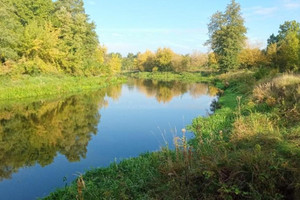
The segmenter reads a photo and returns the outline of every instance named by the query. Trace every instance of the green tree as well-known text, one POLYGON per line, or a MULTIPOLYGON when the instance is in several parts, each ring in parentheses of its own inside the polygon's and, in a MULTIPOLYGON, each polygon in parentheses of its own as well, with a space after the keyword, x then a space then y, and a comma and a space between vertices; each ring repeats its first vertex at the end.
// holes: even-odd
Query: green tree
POLYGON ((300 24, 294 20, 292 21, 285 21, 284 24, 280 25, 280 28, 279 29, 277 39, 278 37, 278 41, 285 39, 289 33, 293 32, 299 34, 300 28, 300 24))
POLYGON ((292 21, 287 21, 279 27, 278 35, 272 34, 268 40, 267 54, 269 58, 271 67, 272 65, 280 69, 280 71, 295 71, 299 70, 300 64, 300 24, 294 20, 292 21))
POLYGON ((128 53, 127 57, 123 58, 122 63, 122 70, 136 70, 135 64, 137 56, 138 55, 134 55, 133 53, 128 53))
POLYGON ((141 71, 152 71, 152 70, 155 66, 155 54, 149 50, 147 50, 143 53, 139 53, 137 56, 136 62, 135 64, 137 68, 141 71))
POLYGON ((158 66, 159 71, 173 71, 172 65, 172 61, 174 54, 174 52, 169 48, 159 48, 156 52, 156 56, 155 61, 157 68, 158 66))
POLYGON ((296 71, 299 69, 300 65, 300 54, 299 56, 300 48, 300 41, 297 32, 291 32, 287 33, 285 37, 281 42, 280 40, 280 44, 279 48, 278 53, 280 68, 283 71, 289 70, 290 71, 296 71))
POLYGON ((51 72, 60 73, 67 73, 75 75, 98 75, 102 73, 109 73, 108 65, 104 63, 105 52, 99 44, 95 29, 95 24, 89 20, 89 16, 85 13, 83 0, 58 0, 54 1, 50 0, 0 0, 0 55, 1 69, 0 74, 5 74, 9 73, 18 74, 27 73, 27 74, 51 72))
POLYGON ((239 57, 240 67, 243 68, 255 68, 266 65, 267 61, 267 58, 264 52, 262 52, 258 46, 253 46, 249 44, 246 44, 242 51, 240 52, 239 57))
POLYGON ((119 54, 115 53, 112 53, 111 55, 110 53, 107 63, 110 69, 113 74, 119 73, 121 70, 121 64, 122 66, 121 62, 122 60, 119 54))
POLYGON ((63 57, 64 55, 59 49, 60 42, 59 39, 60 30, 53 27, 51 23, 46 23, 43 25, 39 25, 36 21, 32 21, 25 27, 22 40, 22 44, 21 48, 23 57, 25 62, 24 64, 25 72, 29 74, 37 72, 56 72, 60 71, 59 62, 63 57))
POLYGON ((246 28, 244 25, 244 20, 241 15, 240 5, 233 0, 227 7, 225 13, 217 12, 212 16, 208 25, 209 35, 209 39, 206 44, 210 44, 213 51, 217 56, 219 65, 222 70, 226 71, 230 69, 235 69, 239 67, 238 56, 242 48, 246 38, 245 33, 246 35, 246 28))
POLYGON ((32 20, 38 21, 42 23, 46 21, 50 21, 52 16, 53 8, 53 4, 52 0, 12 0, 13 4, 15 8, 15 13, 18 17, 23 26, 25 26, 32 20))
POLYGON ((8 60, 12 60, 16 61, 19 57, 19 53, 20 53, 19 49, 22 30, 23 26, 19 23, 18 18, 19 17, 15 14, 16 10, 11 1, 7 0, 0 0, 0 60, 2 64, 8 60))
POLYGON ((55 4, 55 15, 54 24, 56 27, 61 29, 60 37, 64 44, 59 48, 66 53, 66 58, 60 62, 66 72, 74 74, 82 74, 85 69, 89 68, 91 63, 90 60, 96 60, 97 54, 97 49, 99 44, 97 36, 95 31, 95 27, 94 23, 90 23, 89 19, 87 14, 85 14, 84 5, 82 0, 58 0, 55 4))

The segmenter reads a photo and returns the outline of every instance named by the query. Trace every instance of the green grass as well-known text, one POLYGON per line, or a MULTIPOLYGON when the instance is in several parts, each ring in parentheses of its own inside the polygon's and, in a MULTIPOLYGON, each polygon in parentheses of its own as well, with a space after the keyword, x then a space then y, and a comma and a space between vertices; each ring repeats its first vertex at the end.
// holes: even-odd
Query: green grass
POLYGON ((134 78, 149 79, 153 80, 170 81, 174 80, 179 81, 194 83, 197 82, 210 82, 213 80, 214 76, 213 74, 205 75, 203 73, 197 72, 193 73, 185 72, 180 73, 170 72, 134 72, 132 73, 124 73, 124 75, 130 77, 134 78))
MULTIPOLYGON (((299 100, 300 96, 299 83, 299 76, 295 75, 270 77, 267 73, 264 77, 255 78, 256 72, 246 71, 240 71, 217 76, 214 83, 224 92, 215 106, 217 109, 214 114, 206 118, 200 117, 196 118, 188 128, 196 137, 186 143, 184 138, 180 138, 175 150, 165 149, 159 152, 146 154, 136 158, 127 159, 118 164, 114 164, 106 168, 101 168, 86 172, 83 176, 87 188, 83 189, 83 199, 271 199, 296 199, 300 194, 300 137, 299 100), (261 83, 266 87, 262 91, 256 88, 262 88, 261 83), (269 87, 270 82, 275 82, 275 86, 269 87), (289 123, 291 115, 293 116, 293 123, 289 123), (287 111, 290 115, 285 115, 287 111)), ((70 186, 60 189, 51 194, 47 199, 74 199, 78 194, 76 182, 70 186)))
POLYGON ((43 75, 39 76, 22 76, 15 79, 5 76, 0 77, 0 100, 8 100, 25 98, 36 97, 41 97, 57 95, 62 95, 72 93, 76 93, 89 90, 95 90, 106 87, 110 84, 124 82, 126 78, 122 78, 98 77, 76 77, 63 75, 61 76, 50 76, 43 75))
MULTIPOLYGON (((136 158, 129 159, 123 161, 118 164, 113 163, 109 167, 105 168, 100 168, 89 171, 84 175, 84 179, 86 188, 83 192, 84 199, 150 199, 151 193, 152 192, 150 188, 156 188, 156 183, 155 178, 159 176, 159 169, 158 154, 154 153, 150 154, 144 154, 136 158)), ((64 200, 74 199, 78 196, 77 185, 74 181, 70 186, 60 189, 44 199, 66 199, 64 200)))

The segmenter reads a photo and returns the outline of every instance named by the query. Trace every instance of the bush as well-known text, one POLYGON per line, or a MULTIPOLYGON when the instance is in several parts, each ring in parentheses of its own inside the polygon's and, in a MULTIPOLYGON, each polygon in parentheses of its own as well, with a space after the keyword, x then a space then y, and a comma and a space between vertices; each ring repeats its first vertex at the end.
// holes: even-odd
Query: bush
POLYGON ((285 123, 293 124, 298 122, 299 124, 300 118, 300 75, 285 74, 277 77, 267 82, 261 84, 255 87, 253 91, 253 99, 256 103, 261 104, 265 104, 270 107, 276 108, 278 114, 283 118, 285 123))

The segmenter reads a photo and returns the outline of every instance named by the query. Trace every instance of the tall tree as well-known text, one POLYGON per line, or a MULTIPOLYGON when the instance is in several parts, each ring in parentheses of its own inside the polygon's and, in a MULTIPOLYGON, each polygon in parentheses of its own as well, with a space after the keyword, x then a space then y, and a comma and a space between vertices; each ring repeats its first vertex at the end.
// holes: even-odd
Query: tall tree
POLYGON ((159 71, 171 71, 173 70, 172 65, 172 59, 174 55, 174 52, 169 48, 159 48, 156 52, 156 56, 155 60, 156 66, 157 66, 159 71))
POLYGON ((17 60, 19 56, 19 52, 18 48, 20 44, 20 40, 23 26, 19 23, 18 18, 19 17, 15 14, 16 10, 11 1, 7 0, 0 0, 0 62, 4 63, 7 60, 17 60))
POLYGON ((279 27, 278 35, 272 34, 268 40, 267 53, 270 55, 271 65, 276 67, 280 69, 280 71, 296 71, 300 69, 300 24, 294 20, 292 21, 287 21, 279 27))
POLYGON ((31 20, 40 21, 38 22, 42 23, 46 21, 50 21, 52 16, 53 8, 53 4, 52 0, 12 0, 13 4, 15 8, 15 14, 19 17, 19 21, 21 22, 23 26, 27 25, 31 20))
POLYGON ((210 45, 213 51, 217 56, 218 60, 221 70, 227 71, 229 69, 235 69, 239 67, 238 56, 242 48, 246 38, 245 33, 246 35, 246 28, 244 25, 244 20, 241 15, 240 5, 233 0, 227 7, 225 13, 219 12, 215 13, 211 18, 208 25, 209 35, 209 39, 206 44, 210 45))
POLYGON ((66 52, 66 59, 62 61, 62 65, 66 71, 75 74, 81 74, 85 67, 90 64, 89 60, 93 59, 96 60, 97 49, 99 44, 97 36, 95 31, 95 27, 94 23, 89 22, 88 14, 85 14, 84 5, 82 0, 58 0, 55 4, 55 12, 56 18, 54 21, 55 26, 61 29, 61 33, 60 37, 63 41, 63 45, 61 49, 66 52))

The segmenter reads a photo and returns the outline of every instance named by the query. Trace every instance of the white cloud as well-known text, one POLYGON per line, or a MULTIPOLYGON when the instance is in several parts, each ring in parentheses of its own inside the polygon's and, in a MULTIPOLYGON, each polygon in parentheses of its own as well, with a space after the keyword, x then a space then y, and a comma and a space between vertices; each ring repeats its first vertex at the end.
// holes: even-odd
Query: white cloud
POLYGON ((259 7, 254 7, 252 8, 253 12, 253 14, 265 16, 269 16, 275 13, 278 9, 277 7, 265 7, 257 6, 259 7))
POLYGON ((294 1, 296 0, 283 0, 283 5, 286 9, 290 10, 300 8, 300 1, 298 0, 294 1))

